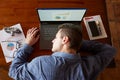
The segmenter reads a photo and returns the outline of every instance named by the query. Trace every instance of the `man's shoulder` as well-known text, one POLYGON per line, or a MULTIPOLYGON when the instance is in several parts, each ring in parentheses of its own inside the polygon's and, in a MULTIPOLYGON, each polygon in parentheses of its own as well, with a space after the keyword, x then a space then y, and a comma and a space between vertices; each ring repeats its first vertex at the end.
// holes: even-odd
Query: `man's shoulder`
POLYGON ((34 59, 37 59, 43 61, 49 61, 53 60, 53 56, 49 55, 42 55, 44 56, 39 56, 34 59))

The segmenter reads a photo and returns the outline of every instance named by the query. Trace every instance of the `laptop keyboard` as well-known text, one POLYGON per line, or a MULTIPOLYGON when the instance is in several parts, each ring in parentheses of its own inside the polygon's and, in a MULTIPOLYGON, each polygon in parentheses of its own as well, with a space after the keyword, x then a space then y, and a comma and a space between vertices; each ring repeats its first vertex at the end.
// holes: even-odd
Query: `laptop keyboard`
POLYGON ((44 30, 45 41, 46 40, 50 40, 54 38, 56 33, 56 30, 53 28, 46 28, 46 30, 44 30))
POLYGON ((48 26, 43 27, 43 32, 42 32, 44 36, 43 35, 44 40, 53 40, 56 34, 57 30, 57 26, 52 25, 51 27, 50 25, 48 26))

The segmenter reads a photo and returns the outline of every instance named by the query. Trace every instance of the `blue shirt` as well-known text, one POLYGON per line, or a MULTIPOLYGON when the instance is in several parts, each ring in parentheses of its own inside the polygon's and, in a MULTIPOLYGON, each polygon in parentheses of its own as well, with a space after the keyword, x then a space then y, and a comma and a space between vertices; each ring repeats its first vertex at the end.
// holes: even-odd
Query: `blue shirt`
POLYGON ((27 62, 27 60, 33 49, 32 47, 27 45, 26 43, 17 53, 17 54, 10 67, 9 72, 9 76, 16 80, 84 80, 84 77, 81 66, 81 59, 79 55, 75 54, 76 55, 72 54, 59 52, 52 53, 54 54, 47 56, 41 56, 34 58, 31 62, 27 62))

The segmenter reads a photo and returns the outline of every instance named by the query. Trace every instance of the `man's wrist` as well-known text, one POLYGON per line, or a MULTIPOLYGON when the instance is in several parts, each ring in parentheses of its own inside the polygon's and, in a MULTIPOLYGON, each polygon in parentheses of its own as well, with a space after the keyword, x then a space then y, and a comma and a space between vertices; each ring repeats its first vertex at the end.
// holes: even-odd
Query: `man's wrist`
POLYGON ((22 48, 29 53, 31 53, 33 51, 33 47, 30 45, 26 43, 25 43, 22 48))

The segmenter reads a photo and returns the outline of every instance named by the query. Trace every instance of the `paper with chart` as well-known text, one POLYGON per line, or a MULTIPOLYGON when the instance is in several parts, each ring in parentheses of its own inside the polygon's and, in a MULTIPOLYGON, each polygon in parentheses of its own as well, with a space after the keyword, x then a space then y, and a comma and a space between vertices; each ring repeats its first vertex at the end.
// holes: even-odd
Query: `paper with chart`
POLYGON ((4 56, 7 63, 12 61, 14 58, 17 50, 21 47, 22 47, 22 46, 24 42, 25 38, 22 28, 20 24, 15 24, 17 25, 14 25, 10 27, 6 27, 1 30, 0 31, 0 41, 1 47, 3 51, 4 56))

